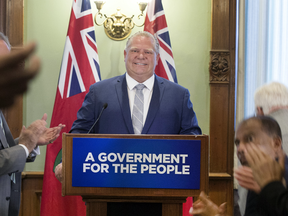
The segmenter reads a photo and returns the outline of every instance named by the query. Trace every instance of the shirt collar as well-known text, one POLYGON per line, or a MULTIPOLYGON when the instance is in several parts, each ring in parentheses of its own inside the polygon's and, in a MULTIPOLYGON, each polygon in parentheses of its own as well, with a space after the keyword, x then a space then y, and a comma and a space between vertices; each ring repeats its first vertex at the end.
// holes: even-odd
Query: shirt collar
MULTIPOLYGON (((126 73, 126 79, 127 85, 129 89, 129 90, 133 90, 136 85, 140 83, 135 80, 130 76, 128 75, 130 74, 126 73)), ((153 74, 151 77, 141 84, 144 84, 147 89, 149 89, 150 92, 153 88, 154 83, 155 79, 155 75, 153 74)))

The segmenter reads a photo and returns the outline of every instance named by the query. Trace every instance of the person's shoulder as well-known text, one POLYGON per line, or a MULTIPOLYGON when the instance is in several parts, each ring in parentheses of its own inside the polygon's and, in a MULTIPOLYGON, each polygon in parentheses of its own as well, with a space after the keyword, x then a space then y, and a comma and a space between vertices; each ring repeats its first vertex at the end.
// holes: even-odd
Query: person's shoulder
POLYGON ((155 77, 159 84, 162 84, 170 88, 181 90, 185 90, 185 91, 188 89, 182 86, 177 83, 170 81, 164 78, 160 77, 156 75, 155 76, 155 77))
POLYGON ((125 77, 125 75, 119 75, 121 76, 117 76, 110 78, 99 81, 93 84, 92 84, 90 88, 94 88, 101 87, 113 84, 114 83, 121 82, 125 77))

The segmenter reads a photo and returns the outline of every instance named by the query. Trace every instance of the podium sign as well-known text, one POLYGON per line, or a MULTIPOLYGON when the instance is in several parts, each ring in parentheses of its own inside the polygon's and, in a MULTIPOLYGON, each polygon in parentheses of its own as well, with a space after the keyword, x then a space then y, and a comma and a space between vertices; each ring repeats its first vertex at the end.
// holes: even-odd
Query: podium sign
POLYGON ((111 202, 162 203, 162 216, 182 216, 182 206, 188 196, 198 196, 202 190, 208 193, 208 135, 199 135, 195 136, 189 135, 133 135, 127 134, 123 135, 111 134, 71 134, 63 133, 62 152, 63 175, 62 190, 62 195, 81 195, 86 205, 86 216, 107 216, 107 203, 111 202))
POLYGON ((163 139, 132 139, 110 138, 82 138, 73 138, 72 182, 72 187, 101 187, 134 188, 190 189, 200 189, 201 140, 163 139))

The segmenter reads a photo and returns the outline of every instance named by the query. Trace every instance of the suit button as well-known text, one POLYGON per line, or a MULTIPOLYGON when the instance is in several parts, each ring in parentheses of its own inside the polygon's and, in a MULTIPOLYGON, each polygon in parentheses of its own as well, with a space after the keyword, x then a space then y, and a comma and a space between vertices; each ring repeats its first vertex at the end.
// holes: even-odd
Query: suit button
POLYGON ((9 199, 10 201, 10 197, 6 197, 7 202, 9 199))

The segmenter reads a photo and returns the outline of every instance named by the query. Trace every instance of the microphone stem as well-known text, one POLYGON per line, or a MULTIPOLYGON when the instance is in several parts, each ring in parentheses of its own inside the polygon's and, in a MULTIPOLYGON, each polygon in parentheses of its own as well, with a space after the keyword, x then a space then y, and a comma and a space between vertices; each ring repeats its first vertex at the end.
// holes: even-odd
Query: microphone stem
MULTIPOLYGON (((94 123, 90 129, 87 133, 88 134, 89 134, 96 124, 100 118, 102 114, 102 113, 107 106, 103 106, 98 118, 97 119, 94 123)), ((104 103, 104 105, 105 105, 105 104, 104 103)))

